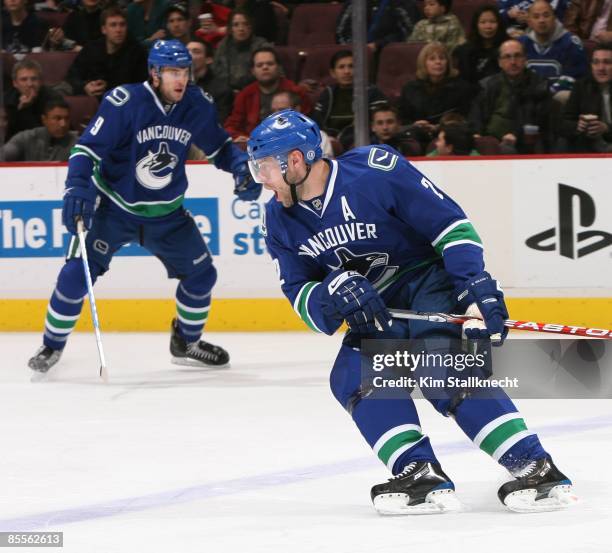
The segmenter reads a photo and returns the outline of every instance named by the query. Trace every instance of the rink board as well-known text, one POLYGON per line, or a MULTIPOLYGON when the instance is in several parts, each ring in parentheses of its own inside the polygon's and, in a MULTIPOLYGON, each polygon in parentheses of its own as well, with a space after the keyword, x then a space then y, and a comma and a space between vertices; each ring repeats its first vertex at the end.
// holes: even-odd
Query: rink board
MULTIPOLYGON (((414 162, 436 185, 454 198, 465 210, 481 236, 485 245, 487 269, 504 284, 513 318, 612 327, 612 190, 609 185, 612 157, 591 158, 513 159, 439 161, 431 160, 414 162)), ((238 202, 232 193, 232 177, 207 164, 189 164, 188 173, 191 184, 186 203, 208 243, 219 274, 209 325, 210 330, 291 330, 305 328, 281 294, 276 275, 261 234, 260 219, 268 194, 255 203, 238 202)), ((41 327, 46 302, 62 263, 68 235, 61 225, 61 199, 66 165, 33 165, 0 166, 0 330, 37 330, 41 327)), ((109 273, 95 287, 103 325, 106 330, 165 330, 174 309, 172 299, 176 283, 167 279, 161 263, 133 244, 114 259, 109 273)), ((87 315, 78 328, 89 328, 87 315)))

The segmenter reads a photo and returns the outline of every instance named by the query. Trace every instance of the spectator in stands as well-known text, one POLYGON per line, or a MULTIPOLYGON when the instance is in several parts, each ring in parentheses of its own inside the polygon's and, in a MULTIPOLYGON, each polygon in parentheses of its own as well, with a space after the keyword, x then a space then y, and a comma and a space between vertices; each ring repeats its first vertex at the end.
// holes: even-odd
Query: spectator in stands
POLYGON ((27 0, 4 0, 4 9, 2 12, 2 25, 1 40, 2 50, 9 52, 16 53, 34 51, 41 49, 47 35, 48 30, 48 26, 37 18, 34 14, 27 9, 27 0))
POLYGON ((453 111, 467 116, 472 98, 472 88, 470 84, 458 77, 458 72, 453 66, 448 49, 442 44, 438 42, 430 42, 420 51, 417 60, 416 80, 407 82, 402 90, 399 103, 399 109, 402 120, 412 126, 411 131, 417 141, 421 143, 424 152, 427 145, 437 133, 437 126, 442 116, 453 111))
POLYGON ((47 86, 42 85, 42 69, 39 63, 27 58, 13 65, 12 74, 12 88, 8 90, 5 96, 5 104, 8 120, 8 131, 6 137, 9 138, 18 132, 40 126, 44 105, 50 100, 60 96, 47 86))
MULTIPOLYGON (((274 94, 271 104, 271 113, 275 113, 286 109, 290 109, 301 112, 301 97, 294 92, 288 91, 279 91, 274 94)), ((334 152, 330 138, 325 131, 320 131, 321 137, 321 145, 323 156, 330 158, 334 158, 334 152)))
POLYGON ((612 45, 597 45, 592 52, 590 75, 577 82, 571 93, 565 108, 562 129, 562 133, 569 141, 571 150, 577 152, 612 152, 612 45))
POLYGON ((430 42, 436 41, 445 45, 447 49, 451 52, 459 45, 465 43, 465 34, 461 23, 457 17, 450 12, 452 0, 424 0, 423 10, 426 18, 417 23, 408 39, 409 41, 430 42))
POLYGON ((79 50, 86 44, 102 37, 100 16, 102 11, 101 4, 101 0, 82 0, 77 8, 69 14, 62 28, 65 38, 74 41, 76 45, 74 49, 79 50))
POLYGON ((233 93, 223 81, 217 78, 212 67, 213 59, 213 51, 210 44, 200 41, 192 41, 187 44, 187 47, 192 56, 193 62, 193 78, 195 83, 206 92, 211 95, 215 102, 218 114, 218 118, 220 122, 224 122, 231 111, 233 100, 233 93))
MULTIPOLYGON (((522 35, 528 24, 528 10, 535 0, 497 0, 497 4, 504 24, 508 27, 509 33, 513 38, 522 35)), ((559 21, 563 21, 569 0, 552 0, 550 3, 556 17, 559 21)))
POLYGON ((235 142, 246 142, 251 131, 266 117, 271 113, 271 101, 275 93, 279 91, 289 91, 294 92, 300 96, 304 113, 308 113, 310 106, 304 90, 292 81, 281 76, 281 67, 275 50, 270 47, 263 47, 254 51, 251 57, 251 67, 255 81, 246 87, 236 96, 232 112, 225 122, 225 128, 235 142))
POLYGON ((387 104, 375 107, 370 113, 370 123, 371 133, 370 140, 372 144, 386 144, 396 149, 405 156, 416 156, 421 155, 421 148, 418 142, 412 136, 407 128, 401 126, 397 109, 387 104))
POLYGON ((207 0, 202 3, 198 17, 198 28, 195 32, 195 36, 201 40, 211 44, 215 50, 220 41, 227 36, 229 18, 232 12, 230 8, 224 5, 212 2, 211 0, 207 0))
POLYGON ((584 40, 590 39, 600 43, 605 43, 612 42, 612 0, 571 0, 569 4, 563 20, 564 25, 567 30, 577 35, 584 40))
POLYGON ((229 33, 220 43, 215 53, 213 68, 217 77, 223 80, 233 91, 238 92, 253 81, 253 77, 251 61, 253 52, 263 47, 269 46, 263 38, 253 35, 250 17, 244 11, 236 10, 231 14, 228 25, 229 33))
MULTIPOLYGON (((277 39, 277 22, 274 9, 270 0, 228 0, 223 3, 233 9, 240 9, 248 14, 253 24, 253 31, 256 36, 259 36, 271 43, 275 43, 277 39)), ((278 3, 277 4, 282 6, 282 4, 278 3)))
MULTIPOLYGON (((421 16, 414 0, 367 0, 367 39, 368 47, 374 52, 379 51, 387 44, 391 42, 404 42, 410 35, 416 22, 420 20, 421 16)), ((352 44, 352 0, 347 0, 339 16, 336 28, 336 40, 338 44, 352 44)))
POLYGON ((549 125, 550 99, 546 79, 527 68, 524 48, 522 43, 514 38, 504 42, 500 47, 498 58, 501 72, 486 78, 481 82, 482 90, 472 106, 469 119, 473 129, 477 135, 493 136, 499 140, 501 152, 506 154, 519 153, 534 153, 533 137, 537 133, 546 146, 549 125))
POLYGON ((426 155, 430 157, 441 156, 477 156, 481 154, 475 149, 473 133, 467 124, 463 123, 453 123, 449 124, 441 125, 435 144, 435 149, 426 155))
MULTIPOLYGON (((5 142, 7 132, 8 124, 7 112, 4 106, 0 104, 0 145, 4 144, 5 142)), ((4 161, 1 155, 0 157, 0 161, 4 161)))
POLYGON ((147 53, 143 46, 127 36, 127 22, 125 12, 116 6, 112 6, 103 10, 101 17, 101 29, 103 37, 85 45, 78 55, 69 70, 66 80, 72 88, 72 93, 100 97, 107 91, 121 84, 141 82, 148 78, 147 65, 147 53))
POLYGON ((68 161, 71 149, 75 144, 78 138, 77 132, 69 130, 70 120, 70 114, 68 104, 61 98, 56 98, 46 103, 43 109, 42 126, 27 130, 21 131, 13 136, 4 146, 1 150, 0 157, 7 161, 68 161))
POLYGON ((586 75, 588 67, 586 54, 579 38, 566 30, 556 18, 551 4, 546 0, 535 0, 528 10, 528 32, 519 38, 524 46, 527 59, 527 66, 543 77, 548 79, 551 92, 555 93, 560 101, 566 100, 573 84, 574 80, 586 75))
POLYGON ((155 41, 166 37, 166 32, 164 28, 165 18, 165 12, 169 4, 168 0, 134 0, 127 6, 127 21, 130 37, 148 47, 155 41))
POLYGON ((188 10, 181 4, 172 4, 166 9, 165 16, 165 21, 166 39, 176 39, 186 45, 188 43, 192 40, 191 33, 191 21, 188 10))
POLYGON ((502 42, 508 38, 502 21, 497 8, 492 5, 482 5, 473 14, 467 42, 457 47, 453 53, 459 74, 463 79, 475 85, 481 80, 500 71, 497 61, 497 51, 502 42))
MULTIPOLYGON (((330 74, 334 81, 332 85, 326 87, 321 93, 316 103, 311 117, 318 123, 319 127, 333 136, 337 136, 345 129, 353 124, 354 117, 353 102, 353 53, 349 50, 340 50, 331 57, 330 64, 330 74)), ((380 105, 387 103, 387 98, 373 85, 369 85, 368 90, 368 103, 369 111, 380 105)), ((342 143, 346 148, 348 143, 342 143)))

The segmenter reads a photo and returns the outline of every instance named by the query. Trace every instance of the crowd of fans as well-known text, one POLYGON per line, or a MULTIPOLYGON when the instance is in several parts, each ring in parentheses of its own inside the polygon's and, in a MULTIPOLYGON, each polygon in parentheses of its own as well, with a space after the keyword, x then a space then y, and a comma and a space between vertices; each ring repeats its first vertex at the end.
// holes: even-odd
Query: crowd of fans
MULTIPOLYGON (((460 0, 475 3, 470 24, 463 25, 453 10, 452 0, 367 0, 367 35, 371 83, 367 89, 372 143, 388 143, 407 156, 554 153, 612 153, 612 0, 491 0, 460 0), (422 43, 416 62, 416 76, 406 79, 398 97, 387 97, 376 84, 382 51, 397 42, 422 43)), ((120 84, 147 80, 147 50, 156 39, 176 39, 186 44, 193 57, 193 81, 215 100, 221 122, 236 143, 243 146, 252 130, 268 113, 291 106, 313 117, 324 132, 324 149, 331 157, 353 146, 353 72, 351 0, 345 0, 336 21, 336 44, 341 45, 329 57, 329 76, 319 80, 307 79, 295 82, 287 77, 277 49, 284 41, 281 20, 290 21, 298 2, 289 3, 272 0, 192 0, 182 3, 163 0, 49 0, 34 4, 24 0, 3 0, 2 22, 3 100, 0 110, 0 159, 44 162, 66 160, 81 128, 70 129, 70 98, 84 96, 100 100, 107 91, 120 84), (51 87, 45 85, 42 67, 29 53, 71 51, 74 58, 62 81, 51 87), (48 16, 64 14, 56 20, 48 16)))

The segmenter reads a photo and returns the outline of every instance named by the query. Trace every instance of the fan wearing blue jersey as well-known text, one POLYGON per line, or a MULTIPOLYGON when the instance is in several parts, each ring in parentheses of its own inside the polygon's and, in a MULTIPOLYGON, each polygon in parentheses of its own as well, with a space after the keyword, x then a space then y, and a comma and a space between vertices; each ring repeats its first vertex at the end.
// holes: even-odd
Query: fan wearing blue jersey
MULTIPOLYGON (((321 157, 319 128, 311 119, 288 109, 268 117, 254 130, 248 142, 249 161, 252 177, 276 195, 266 205, 263 232, 284 292, 298 314, 313 331, 332 335, 345 320, 349 328, 330 374, 331 392, 352 418, 365 439, 394 475, 388 482, 372 487, 371 495, 375 508, 383 514, 441 513, 459 508, 452 481, 442 470, 428 438, 422 431, 415 405, 408 391, 402 399, 389 400, 361 382, 362 338, 428 339, 428 345, 460 341, 462 328, 438 323, 391 320, 388 308, 409 308, 419 311, 462 312, 482 318, 465 324, 462 330, 469 339, 489 341, 500 346, 506 337, 504 322, 508 317, 501 286, 484 268, 482 242, 463 210, 395 150, 386 145, 359 147, 332 161, 321 157)), ((504 391, 488 392, 483 390, 451 392, 443 399, 425 396, 442 415, 451 416, 474 444, 507 468, 514 478, 499 489, 498 498, 512 510, 529 512, 562 508, 573 501, 570 482, 559 470, 504 391)))
MULTIPOLYGON (((248 156, 232 145, 232 140, 219 124, 213 101, 191 82, 191 55, 183 44, 175 40, 159 40, 151 48, 148 59, 149 81, 142 83, 116 87, 104 97, 98 111, 71 153, 63 202, 62 220, 69 232, 76 236, 76 220, 81 219, 88 230, 86 244, 93 281, 106 272, 115 253, 125 244, 138 243, 162 261, 170 278, 179 279, 176 294, 176 318, 172 321, 170 348, 173 363, 203 366, 221 366, 229 364, 229 355, 225 350, 200 339, 210 309, 211 293, 217 277, 211 254, 195 222, 183 205, 187 182, 185 165, 191 144, 197 145, 217 167, 234 175, 235 192, 242 201, 257 200, 262 187, 251 178, 247 163, 248 156)), ((78 240, 73 235, 66 262, 60 273, 48 306, 42 345, 28 363, 34 371, 45 372, 59 360, 69 336, 79 317, 87 289, 84 272, 79 257, 78 240)))

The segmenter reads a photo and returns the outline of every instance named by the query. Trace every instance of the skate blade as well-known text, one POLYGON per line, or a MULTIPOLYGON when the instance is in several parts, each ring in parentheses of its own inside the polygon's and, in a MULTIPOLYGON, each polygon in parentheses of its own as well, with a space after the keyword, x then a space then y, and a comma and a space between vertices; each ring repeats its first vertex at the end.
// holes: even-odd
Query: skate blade
POLYGON ((202 369, 221 369, 230 368, 230 363, 219 365, 209 365, 189 358, 181 357, 177 357, 171 356, 171 363, 178 365, 192 367, 196 367, 202 369))
POLYGON ((554 486, 550 491, 547 497, 535 501, 537 493, 536 489, 519 490, 510 494, 505 498, 504 503, 511 511, 521 513, 545 512, 563 510, 575 505, 578 501, 578 497, 574 495, 571 485, 565 485, 554 486))
POLYGON ((407 494, 398 493, 392 494, 382 494, 375 497, 373 501, 375 508, 379 514, 386 515, 416 515, 439 514, 450 512, 455 512, 461 510, 461 504, 457 498, 454 490, 448 489, 431 491, 426 497, 424 502, 416 505, 408 505, 409 497, 407 494))

